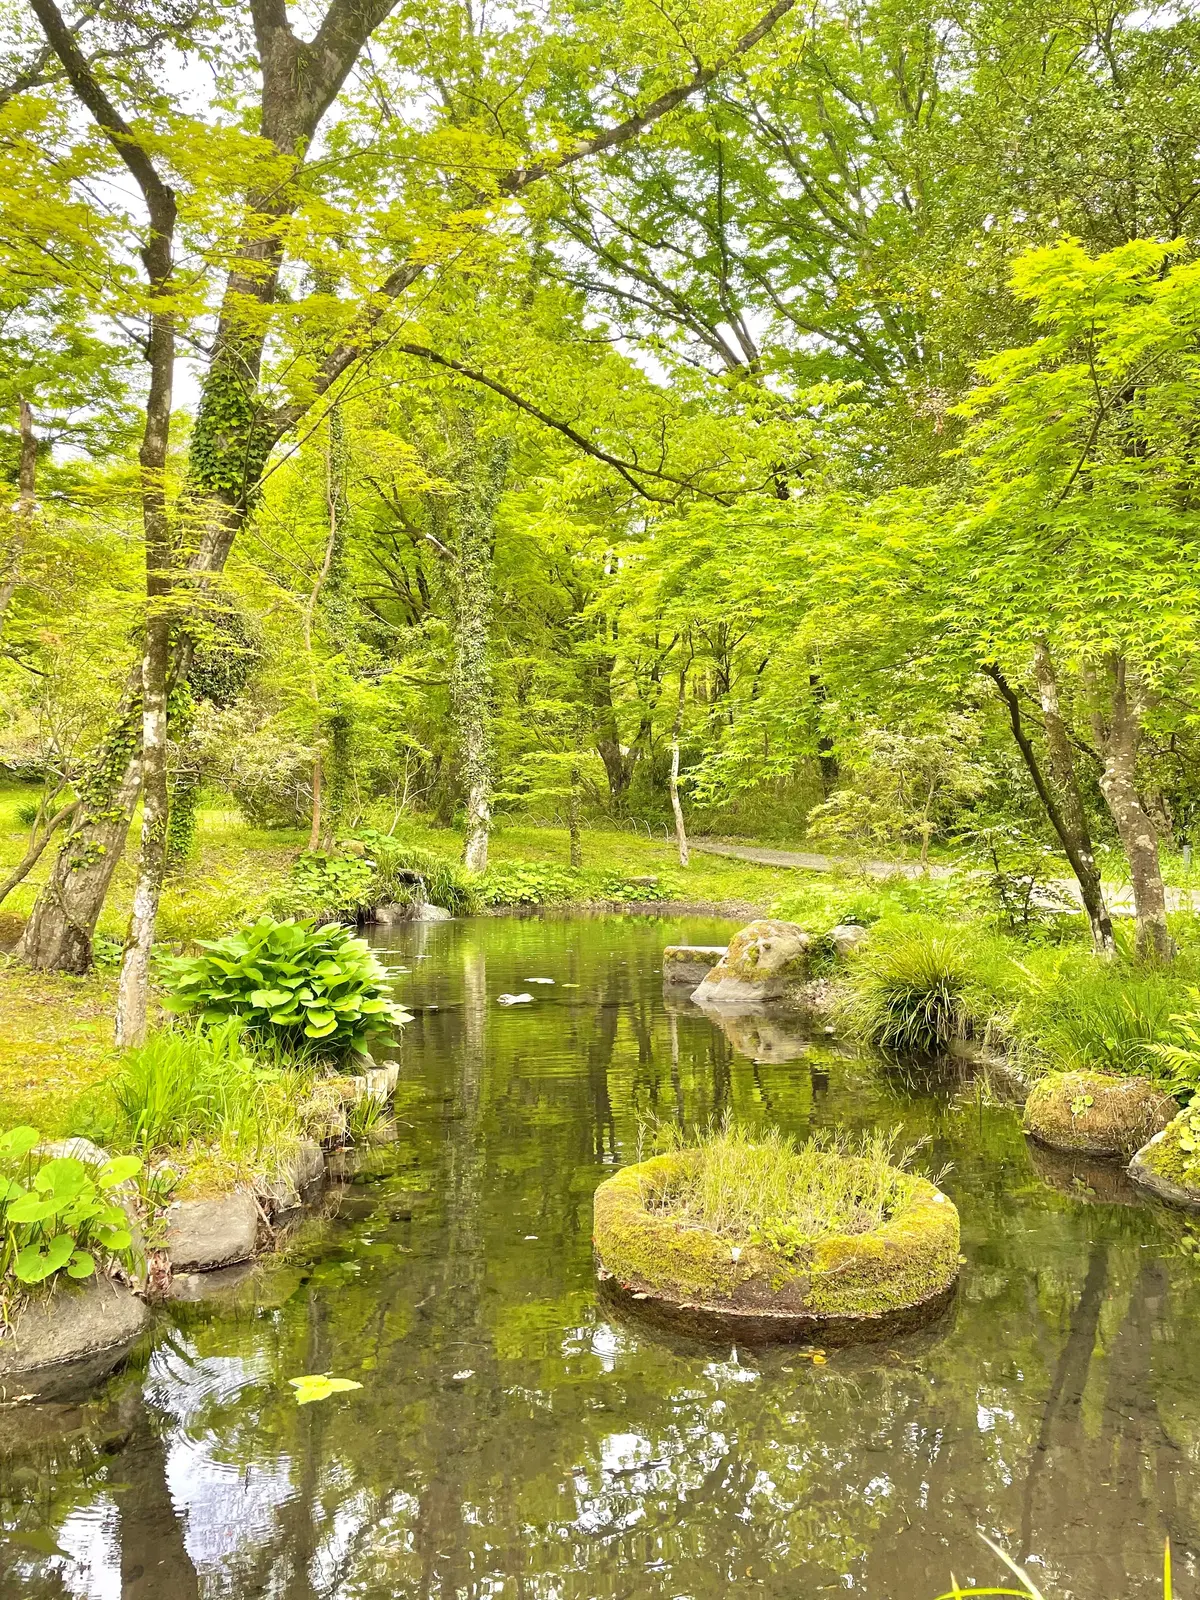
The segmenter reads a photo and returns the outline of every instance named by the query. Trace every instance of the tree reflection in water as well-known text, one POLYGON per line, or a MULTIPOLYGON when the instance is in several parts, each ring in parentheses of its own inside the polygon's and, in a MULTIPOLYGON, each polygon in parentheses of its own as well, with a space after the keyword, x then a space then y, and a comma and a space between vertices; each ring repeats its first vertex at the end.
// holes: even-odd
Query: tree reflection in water
POLYGON ((1176 1246, 1184 1222, 1112 1185, 1059 1183, 1034 1166, 1013 1111, 978 1100, 969 1084, 903 1074, 786 1026, 739 1036, 694 1013, 663 1008, 656 955, 664 942, 714 942, 720 928, 629 921, 480 921, 411 930, 431 957, 398 983, 423 1008, 405 1038, 396 1145, 371 1152, 336 1221, 317 1225, 250 1297, 176 1311, 145 1370, 126 1373, 84 1407, 3 1416, 0 1515, 10 1536, 0 1568, 4 1596, 135 1595, 137 1600, 520 1595, 528 1598, 802 1596, 851 1588, 876 1600, 920 1600, 958 1579, 995 1577, 977 1527, 1027 1559, 1047 1593, 1107 1593, 1119 1577, 1123 1600, 1155 1600, 1162 1536, 1171 1534, 1184 1596, 1200 1534, 1200 1387, 1191 1334, 1200 1310, 1200 1273, 1176 1246), (932 1168, 955 1163, 946 1184, 962 1210, 967 1267, 945 1323, 891 1345, 837 1353, 816 1368, 799 1351, 720 1351, 612 1322, 596 1303, 590 1255, 590 1193, 632 1151, 640 1116, 703 1121, 725 1113, 805 1132, 816 1125, 900 1124, 932 1168), (286 1379, 322 1369, 360 1379, 362 1392, 297 1409, 286 1379), (494 1000, 535 971, 556 977, 531 1006, 504 1010, 494 1000))

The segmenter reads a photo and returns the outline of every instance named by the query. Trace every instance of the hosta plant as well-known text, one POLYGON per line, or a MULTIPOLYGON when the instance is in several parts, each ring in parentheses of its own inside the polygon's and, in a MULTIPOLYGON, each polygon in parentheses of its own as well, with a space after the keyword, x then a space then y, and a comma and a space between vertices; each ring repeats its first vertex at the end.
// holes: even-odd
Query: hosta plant
POLYGON ((119 1186, 142 1170, 138 1156, 115 1157, 98 1166, 65 1156, 38 1162, 35 1151, 40 1137, 35 1128, 20 1126, 0 1136, 0 1162, 17 1176, 0 1175, 0 1280, 14 1278, 26 1286, 42 1283, 61 1273, 72 1279, 88 1279, 108 1257, 131 1262, 132 1237, 126 1212, 116 1195, 119 1186))
POLYGON ((215 1023, 235 1015, 249 1028, 297 1055, 342 1060, 369 1047, 372 1041, 409 1017, 385 995, 386 972, 365 943, 336 923, 314 928, 309 923, 262 917, 251 927, 222 939, 202 942, 201 956, 169 958, 164 964, 171 992, 165 1004, 170 1011, 198 1013, 202 1023, 215 1023))

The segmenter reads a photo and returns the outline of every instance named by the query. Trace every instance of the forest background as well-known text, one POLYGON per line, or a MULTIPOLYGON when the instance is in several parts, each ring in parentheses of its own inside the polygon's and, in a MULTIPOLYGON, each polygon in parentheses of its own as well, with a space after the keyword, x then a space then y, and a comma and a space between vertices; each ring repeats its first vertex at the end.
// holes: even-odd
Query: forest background
POLYGON ((496 824, 553 823, 581 863, 590 825, 819 843, 849 854, 963 857, 981 868, 1014 928, 1072 879, 1100 956, 1116 949, 1105 878, 1131 882, 1139 959, 1166 963, 1185 940, 1166 880, 1186 881, 1197 814, 1197 517, 1200 32, 1191 7, 1061 4, 558 3, 517 7, 334 0, 325 8, 104 1, 76 10, 7 3, 0 80, 0 470, 7 484, 0 540, 0 750, 23 840, 0 892, 22 965, 48 973, 87 972, 117 895, 121 930, 118 1038, 143 1037, 154 940, 212 934, 211 914, 158 920, 164 886, 196 874, 196 817, 241 840, 243 875, 284 879, 305 842, 309 871, 384 839, 457 828, 467 868, 482 873, 496 824))

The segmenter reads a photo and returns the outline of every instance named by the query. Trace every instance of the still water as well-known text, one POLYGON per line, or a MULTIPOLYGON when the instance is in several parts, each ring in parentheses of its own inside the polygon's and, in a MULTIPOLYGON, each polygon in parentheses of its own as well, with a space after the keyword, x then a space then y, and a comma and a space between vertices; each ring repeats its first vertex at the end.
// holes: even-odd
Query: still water
POLYGON ((919 1078, 791 1027, 721 1026, 663 1005, 659 959, 664 942, 725 942, 724 923, 611 919, 484 920, 390 931, 379 946, 416 1018, 404 1036, 396 1141, 373 1149, 332 1217, 312 1223, 290 1254, 217 1302, 164 1313, 149 1348, 87 1404, 0 1413, 0 1593, 7 1599, 207 1600, 513 1596, 533 1600, 807 1598, 850 1591, 877 1600, 930 1600, 950 1584, 1002 1577, 978 1529, 1026 1561, 1048 1599, 1143 1600, 1158 1596, 1164 1536, 1173 1540, 1178 1595, 1194 1600, 1200 1533, 1200 1278, 1185 1219, 1138 1199, 1112 1170, 1076 1171, 1028 1148, 1015 1115, 964 1078, 919 1078), (818 1126, 903 1126, 960 1207, 966 1261, 956 1302, 936 1330, 812 1362, 802 1352, 702 1346, 616 1322, 597 1304, 589 1252, 592 1189, 634 1153, 639 1118, 705 1119, 726 1114, 803 1133, 818 1126), (362 1390, 298 1409, 286 1380, 318 1371, 357 1379, 362 1390), (534 1004, 502 1008, 502 992, 532 992, 534 1004))

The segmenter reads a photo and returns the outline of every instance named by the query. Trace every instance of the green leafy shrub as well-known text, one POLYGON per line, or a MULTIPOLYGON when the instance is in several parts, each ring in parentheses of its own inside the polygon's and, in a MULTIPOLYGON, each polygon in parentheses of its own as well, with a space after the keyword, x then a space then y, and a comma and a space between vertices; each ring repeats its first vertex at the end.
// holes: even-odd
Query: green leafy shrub
POLYGON ((661 884, 634 883, 623 872, 598 869, 576 869, 548 864, 503 863, 488 869, 482 878, 480 893, 483 903, 487 906, 626 903, 652 903, 667 898, 669 890, 661 884))
POLYGON ((116 1157, 95 1168, 75 1158, 60 1157, 37 1163, 36 1148, 41 1137, 35 1128, 23 1126, 9 1130, 0 1140, 0 1164, 18 1169, 16 1176, 0 1176, 0 1279, 14 1278, 21 1284, 36 1285, 63 1273, 76 1280, 93 1276, 100 1260, 112 1257, 131 1262, 132 1238, 127 1215, 113 1191, 141 1170, 141 1159, 132 1155, 116 1157))
POLYGON ((381 902, 375 863, 369 859, 353 855, 338 856, 317 852, 304 852, 292 866, 286 889, 272 898, 272 908, 282 913, 315 917, 327 916, 356 920, 381 902))
POLYGON ((316 928, 306 923, 263 917, 246 930, 202 945, 204 955, 168 958, 161 963, 172 989, 165 1006, 176 1013, 199 1012, 200 1021, 211 1024, 236 1015, 244 1026, 299 1056, 317 1056, 343 1060, 408 1018, 385 994, 386 972, 365 944, 336 923, 316 928))
POLYGON ((1185 1098, 1194 1098, 1200 1086, 1200 989, 1192 985, 1187 991, 1190 1004, 1186 1011, 1171 1014, 1168 1021, 1175 1031, 1175 1038, 1167 1041, 1157 1040, 1151 1042, 1148 1048, 1159 1068, 1169 1076, 1173 1093, 1185 1098))

